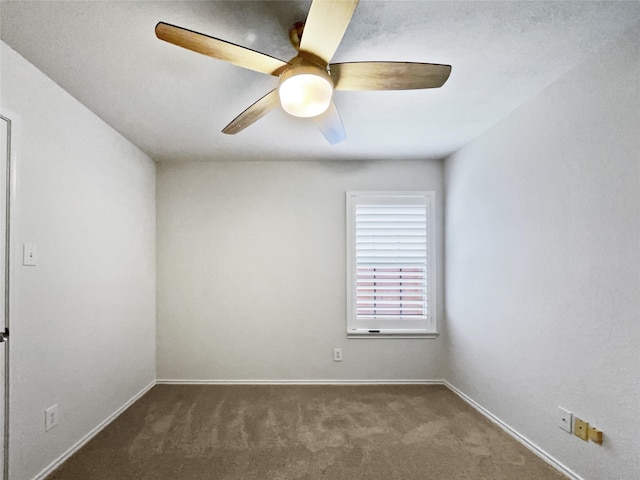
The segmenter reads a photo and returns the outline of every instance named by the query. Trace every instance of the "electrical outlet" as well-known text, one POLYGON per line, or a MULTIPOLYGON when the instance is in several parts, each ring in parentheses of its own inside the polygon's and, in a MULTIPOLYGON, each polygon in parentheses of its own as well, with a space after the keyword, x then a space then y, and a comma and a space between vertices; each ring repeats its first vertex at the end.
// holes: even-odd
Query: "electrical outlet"
POLYGON ((48 431, 58 425, 60 419, 59 414, 58 406, 59 405, 55 404, 45 410, 45 431, 48 431))
POLYGON ((333 361, 336 362, 342 362, 343 357, 342 356, 342 348, 334 348, 333 351, 333 361))
POLYGON ((558 407, 558 426, 569 433, 572 433, 573 418, 573 414, 567 410, 561 407, 558 407))
POLYGON ((587 442, 588 438, 589 423, 575 416, 574 423, 574 434, 578 437, 587 442))

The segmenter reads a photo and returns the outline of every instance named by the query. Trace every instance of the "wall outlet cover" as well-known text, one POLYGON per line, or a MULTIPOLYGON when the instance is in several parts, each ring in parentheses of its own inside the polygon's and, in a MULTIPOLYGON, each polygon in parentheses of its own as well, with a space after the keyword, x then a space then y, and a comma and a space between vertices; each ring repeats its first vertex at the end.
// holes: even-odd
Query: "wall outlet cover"
POLYGON ((574 425, 574 434, 578 437, 587 442, 588 438, 589 423, 575 416, 574 425))
POLYGON ((333 361, 336 362, 342 362, 343 357, 342 356, 342 348, 334 348, 333 351, 333 361))
POLYGON ((59 414, 58 405, 56 404, 51 406, 45 410, 45 431, 48 431, 58 425, 59 421, 59 414))
POLYGON ((573 429, 573 413, 561 407, 558 407, 558 426, 569 433, 572 433, 573 429))
POLYGON ((588 436, 589 440, 597 444, 602 445, 603 441, 603 435, 602 431, 592 426, 589 426, 588 431, 588 436))

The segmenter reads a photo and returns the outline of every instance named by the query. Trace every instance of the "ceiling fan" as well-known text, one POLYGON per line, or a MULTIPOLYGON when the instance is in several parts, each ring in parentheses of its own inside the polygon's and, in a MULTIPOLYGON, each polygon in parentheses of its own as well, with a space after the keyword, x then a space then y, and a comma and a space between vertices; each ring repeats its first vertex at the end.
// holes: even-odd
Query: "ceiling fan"
POLYGON ((291 29, 289 35, 291 42, 298 51, 297 55, 287 62, 248 48, 163 22, 158 23, 155 29, 156 36, 160 39, 178 46, 252 70, 279 77, 278 87, 268 93, 245 110, 221 131, 227 134, 236 134, 262 117, 279 105, 288 113, 295 116, 312 118, 329 143, 335 144, 344 140, 346 136, 343 124, 332 98, 333 90, 395 90, 437 88, 445 83, 451 72, 451 65, 408 62, 369 62, 329 63, 340 43, 351 19, 359 0, 313 0, 306 21, 296 23, 291 29))

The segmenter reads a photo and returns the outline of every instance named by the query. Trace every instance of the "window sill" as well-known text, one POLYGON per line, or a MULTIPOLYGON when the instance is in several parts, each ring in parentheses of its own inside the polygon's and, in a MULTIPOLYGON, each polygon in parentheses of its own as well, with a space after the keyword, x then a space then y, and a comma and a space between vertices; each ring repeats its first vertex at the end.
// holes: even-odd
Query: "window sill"
POLYGON ((379 332, 372 332, 365 330, 361 331, 351 331, 347 332, 347 338, 352 339, 435 339, 440 335, 436 332, 421 332, 399 331, 388 331, 382 330, 379 332))

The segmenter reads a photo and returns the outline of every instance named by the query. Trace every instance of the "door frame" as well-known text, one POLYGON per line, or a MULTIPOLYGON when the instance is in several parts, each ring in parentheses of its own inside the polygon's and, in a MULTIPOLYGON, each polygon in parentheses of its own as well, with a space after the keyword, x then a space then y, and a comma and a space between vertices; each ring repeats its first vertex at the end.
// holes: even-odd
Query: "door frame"
POLYGON ((17 275, 21 262, 19 244, 19 223, 18 192, 19 188, 18 161, 21 144, 21 119, 19 114, 0 104, 0 116, 9 122, 10 128, 9 132, 10 148, 8 162, 9 173, 7 180, 8 195, 7 224, 8 231, 6 236, 7 248, 7 285, 8 291, 6 299, 8 312, 6 326, 10 332, 9 340, 5 347, 5 398, 4 425, 0 425, 0 433, 4 438, 4 447, 2 452, 4 468, 0 475, 3 480, 8 480, 9 476, 10 447, 9 440, 12 427, 10 414, 11 408, 11 379, 15 370, 11 345, 13 340, 11 333, 13 329, 10 325, 17 316, 17 275))

